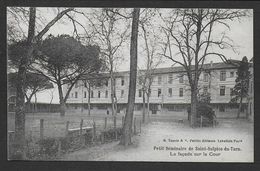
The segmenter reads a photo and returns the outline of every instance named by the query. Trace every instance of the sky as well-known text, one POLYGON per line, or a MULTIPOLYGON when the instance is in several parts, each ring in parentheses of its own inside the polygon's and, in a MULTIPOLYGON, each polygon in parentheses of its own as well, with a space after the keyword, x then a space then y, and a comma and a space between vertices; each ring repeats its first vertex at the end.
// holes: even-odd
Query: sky
MULTIPOLYGON (((231 50, 225 50, 221 52, 229 59, 233 59, 242 60, 243 56, 247 56, 250 60, 253 56, 253 16, 236 21, 229 22, 230 30, 226 28, 221 26, 217 26, 216 36, 217 35, 225 30, 228 36, 232 39, 234 44, 237 48, 238 53, 235 53, 231 50)), ((67 34, 72 35, 74 29, 72 22, 67 22, 68 17, 65 17, 57 23, 48 31, 46 35, 50 34, 54 35, 63 34, 67 34)), ((122 56, 123 60, 119 64, 117 67, 117 71, 128 71, 130 67, 129 61, 130 57, 130 47, 129 42, 126 42, 118 54, 118 55, 122 56)), ((37 94, 37 101, 40 102, 49 103, 52 92, 53 91, 54 96, 53 103, 58 103, 59 101, 58 97, 57 88, 53 90, 47 90, 37 94)), ((57 11, 51 8, 38 8, 37 15, 41 15, 46 23, 50 21, 57 13, 57 11)), ((144 65, 144 61, 142 49, 144 46, 144 42, 141 38, 138 43, 138 49, 139 53, 138 60, 138 65, 141 69, 144 65)), ((83 15, 77 14, 74 17, 79 21, 87 24, 86 20, 83 15)), ((163 63, 157 67, 169 67, 173 64, 165 59, 163 63)), ((218 62, 221 60, 216 57, 212 57, 205 62, 213 61, 214 62, 218 62)), ((86 11, 90 13, 92 9, 91 8, 85 9, 87 8, 78 9, 86 11)), ((78 26, 79 32, 83 32, 83 28, 79 27, 78 26)), ((27 29, 25 25, 21 25, 22 28, 27 29)), ((156 24, 160 24, 159 20, 154 23, 156 24)), ((38 25, 38 30, 42 29, 38 25)), ((31 100, 34 101, 34 99, 31 100)))
MULTIPOLYGON (((235 59, 240 60, 244 57, 242 56, 247 56, 250 60, 253 56, 253 16, 251 17, 243 18, 239 21, 237 21, 229 22, 230 29, 229 31, 226 27, 220 26, 219 25, 216 32, 216 36, 217 35, 223 31, 225 31, 227 36, 228 36, 232 39, 235 46, 237 46, 237 53, 234 53, 231 49, 222 51, 221 53, 223 53, 229 59, 235 59)), ((62 34, 72 34, 73 32, 73 26, 71 23, 61 24, 63 23, 59 23, 55 25, 54 25, 47 34, 51 34, 55 35, 62 34)), ((120 63, 118 67, 118 71, 125 71, 129 70, 130 64, 129 66, 130 53, 129 42, 127 42, 124 46, 120 52, 120 56, 121 54, 123 58, 124 59, 122 63, 120 63)), ((144 43, 142 39, 139 39, 138 45, 139 55, 138 66, 141 67, 144 65, 143 62, 144 60, 142 59, 143 53, 141 53, 144 43)), ((171 63, 167 62, 165 58, 165 62, 158 67, 167 67, 171 66, 171 63)), ((216 57, 211 57, 207 62, 211 61, 216 62, 221 61, 220 59, 216 57)), ((82 15, 77 15, 77 18, 79 21, 86 22, 86 21, 82 15)), ((48 12, 47 14, 44 14, 46 18, 53 18, 53 13, 48 12)), ((79 27, 78 27, 79 31, 84 31, 79 27)), ((155 24, 161 24, 156 21, 157 23, 155 24)), ((80 10, 84 10, 86 9, 82 9, 80 10)), ((92 9, 88 9, 86 10, 90 10, 92 9)))

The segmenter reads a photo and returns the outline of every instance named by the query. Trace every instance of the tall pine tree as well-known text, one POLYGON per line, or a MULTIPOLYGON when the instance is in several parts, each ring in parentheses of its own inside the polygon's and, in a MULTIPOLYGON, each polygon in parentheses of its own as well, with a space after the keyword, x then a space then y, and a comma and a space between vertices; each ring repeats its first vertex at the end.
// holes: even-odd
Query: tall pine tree
POLYGON ((244 99, 248 96, 249 82, 250 76, 249 65, 248 60, 246 56, 244 56, 237 70, 237 77, 235 81, 236 83, 234 87, 232 92, 231 93, 232 97, 231 99, 231 103, 239 103, 239 107, 237 115, 237 118, 241 117, 240 116, 241 111, 242 107, 243 99, 244 99))

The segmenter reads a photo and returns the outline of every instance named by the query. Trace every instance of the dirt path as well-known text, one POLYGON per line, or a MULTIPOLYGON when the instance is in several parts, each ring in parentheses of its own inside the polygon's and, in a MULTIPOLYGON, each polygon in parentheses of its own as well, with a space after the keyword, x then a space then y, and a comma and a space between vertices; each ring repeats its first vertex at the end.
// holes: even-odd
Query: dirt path
POLYGON ((188 127, 187 124, 173 122, 153 122, 143 127, 142 132, 140 135, 134 137, 134 143, 132 146, 125 148, 117 144, 120 142, 115 142, 90 148, 88 149, 79 151, 66 155, 62 160, 72 160, 85 161, 89 160, 96 161, 177 161, 175 162, 204 161, 220 162, 227 161, 232 162, 241 161, 253 161, 253 124, 243 121, 235 120, 223 121, 217 128, 199 128, 193 129, 188 127), (198 148, 209 147, 211 148, 216 147, 238 148, 242 151, 204 151, 208 153, 215 154, 217 155, 215 156, 206 157, 202 155, 203 151, 187 151, 189 147, 198 148), (234 143, 226 142, 218 143, 217 140, 232 140, 234 143), (198 140, 213 140, 216 142, 195 142, 198 140), (194 156, 194 152, 202 154, 199 156, 194 156), (242 140, 242 142, 234 142, 234 138, 239 141, 242 140), (192 157, 187 153, 192 152, 192 157))

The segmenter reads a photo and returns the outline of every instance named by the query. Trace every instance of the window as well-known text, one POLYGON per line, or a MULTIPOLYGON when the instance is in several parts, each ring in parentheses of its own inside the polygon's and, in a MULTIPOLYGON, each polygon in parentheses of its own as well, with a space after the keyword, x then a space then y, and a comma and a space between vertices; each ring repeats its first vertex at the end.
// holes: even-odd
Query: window
POLYGON ((220 86, 220 96, 225 96, 225 86, 220 86))
POLYGON ((230 72, 230 78, 234 77, 234 72, 232 72, 234 71, 230 72))
POLYGON ((75 86, 75 88, 79 87, 79 85, 78 81, 76 81, 75 86))
POLYGON ((150 107, 151 110, 158 110, 158 105, 154 104, 151 104, 150 107))
POLYGON ((75 92, 75 98, 78 98, 78 94, 79 93, 75 92))
POLYGON ((121 86, 124 86, 124 78, 121 78, 121 86))
POLYGON ((140 111, 142 109, 142 105, 138 104, 137 103, 134 107, 135 112, 136 111, 140 111))
POLYGON ((183 97, 183 88, 179 88, 179 97, 183 97))
POLYGON ((139 77, 139 85, 142 85, 142 77, 139 77))
POLYGON ((162 96, 161 95, 161 89, 158 89, 158 97, 162 96))
POLYGON ((230 96, 232 96, 233 88, 230 88, 230 96))
POLYGON ((124 90, 121 90, 121 98, 123 98, 124 94, 124 90))
POLYGON ((156 80, 154 79, 157 77, 153 76, 150 78, 150 82, 151 80, 152 84, 155 83, 156 80))
POLYGON ((160 85, 162 80, 162 76, 158 76, 158 84, 160 85))
POLYGON ((87 87, 87 82, 88 81, 84 80, 84 87, 87 87))
POLYGON ((183 77, 185 76, 181 75, 179 78, 179 83, 183 83, 183 77))
POLYGON ((148 95, 150 98, 151 94, 151 89, 149 87, 148 91, 148 95))
POLYGON ((98 92, 98 98, 102 97, 101 96, 101 92, 99 90, 98 92))
POLYGON ((11 103, 15 103, 16 101, 16 96, 12 96, 7 100, 11 103))
POLYGON ((172 97, 172 88, 170 88, 169 87, 168 92, 169 97, 172 97))
POLYGON ((203 76, 203 80, 204 82, 208 82, 208 73, 204 73, 203 76))
POLYGON ((172 84, 173 80, 173 74, 169 74, 168 79, 168 83, 171 84, 172 84))
POLYGON ((116 89, 113 96, 114 96, 115 99, 117 97, 116 93, 117 93, 116 89))
POLYGON ((103 110, 107 109, 107 106, 103 104, 98 104, 96 105, 97 109, 102 110, 103 110))
POLYGON ((73 98, 73 93, 71 93, 71 97, 73 98))
POLYGON ((86 98, 87 94, 86 95, 86 91, 84 91, 84 98, 86 98))
POLYGON ((108 80, 106 80, 105 83, 106 86, 108 86, 108 80))
POLYGON ((142 97, 142 91, 143 90, 139 89, 139 97, 142 97))
POLYGON ((101 81, 98 81, 96 85, 97 87, 101 87, 102 85, 101 81))
MULTIPOLYGON (((108 108, 107 105, 103 104, 97 104, 95 105, 98 110, 106 110, 107 112, 108 108)), ((108 111, 108 113, 109 113, 109 112, 108 111)))
POLYGON ((105 98, 108 98, 108 90, 106 90, 105 93, 105 98))
POLYGON ((225 112, 225 106, 224 105, 220 105, 219 108, 219 112, 225 112))
POLYGON ((169 111, 174 111, 175 107, 174 109, 174 105, 168 105, 170 106, 167 105, 168 112, 169 111))
POLYGON ((203 88, 203 93, 206 94, 208 93, 208 88, 209 87, 205 86, 203 88))
POLYGON ((95 92, 91 91, 91 98, 94 98, 94 93, 95 92))
POLYGON ((221 71, 220 74, 220 81, 226 81, 226 72, 225 71, 221 71))

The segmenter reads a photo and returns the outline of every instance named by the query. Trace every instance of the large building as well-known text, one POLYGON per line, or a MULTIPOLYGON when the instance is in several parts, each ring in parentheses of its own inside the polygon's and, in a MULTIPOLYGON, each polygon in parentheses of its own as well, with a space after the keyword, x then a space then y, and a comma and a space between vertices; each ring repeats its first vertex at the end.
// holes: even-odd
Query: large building
MULTIPOLYGON (((191 95, 188 80, 183 67, 171 67, 169 68, 160 68, 153 70, 153 81, 151 86, 150 105, 151 114, 173 114, 177 112, 186 113, 191 100, 190 95, 191 95)), ((213 106, 217 117, 235 117, 238 105, 230 105, 231 92, 234 87, 235 83, 237 67, 236 62, 222 63, 212 63, 204 64, 203 71, 200 76, 199 81, 199 86, 198 88, 200 93, 209 92, 211 96, 211 103, 213 106)), ((106 113, 107 109, 111 111, 110 82, 108 75, 104 73, 104 76, 99 79, 105 81, 105 84, 101 84, 92 88, 90 92, 84 85, 84 79, 77 82, 71 91, 67 102, 68 110, 79 110, 87 111, 88 107, 88 92, 90 93, 91 109, 93 113, 106 113)), ((128 95, 129 76, 129 72, 115 72, 116 89, 116 93, 118 108, 117 113, 124 113, 126 108, 128 95)), ((136 96, 135 101, 135 113, 142 113, 142 87, 139 80, 137 80, 136 96)), ((245 107, 246 101, 244 101, 244 109, 245 107)))

